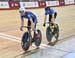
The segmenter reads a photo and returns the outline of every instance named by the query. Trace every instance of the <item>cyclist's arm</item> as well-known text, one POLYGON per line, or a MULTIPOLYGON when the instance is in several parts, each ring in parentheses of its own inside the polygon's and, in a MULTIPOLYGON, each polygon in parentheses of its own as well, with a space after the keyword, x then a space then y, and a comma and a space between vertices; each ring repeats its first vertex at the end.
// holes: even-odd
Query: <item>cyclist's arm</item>
POLYGON ((24 26, 24 20, 21 16, 21 26, 24 26))
POLYGON ((45 15, 44 19, 44 23, 46 23, 47 16, 45 15))
POLYGON ((46 23, 48 13, 46 12, 45 11, 44 23, 46 23))

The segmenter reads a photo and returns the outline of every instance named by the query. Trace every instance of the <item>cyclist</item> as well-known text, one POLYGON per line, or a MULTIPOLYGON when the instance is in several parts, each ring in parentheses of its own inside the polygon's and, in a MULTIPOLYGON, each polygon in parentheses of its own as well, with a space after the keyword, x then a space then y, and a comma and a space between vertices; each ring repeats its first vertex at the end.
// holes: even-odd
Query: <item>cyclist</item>
POLYGON ((27 10, 24 8, 20 8, 19 11, 21 19, 21 25, 20 30, 23 31, 24 21, 25 18, 29 20, 28 21, 27 25, 31 27, 33 31, 34 31, 36 32, 36 36, 38 37, 37 33, 38 35, 38 32, 34 30, 36 29, 37 19, 37 18, 35 14, 29 11, 25 11, 27 10))
POLYGON ((47 15, 49 15, 49 21, 52 25, 55 24, 55 19, 57 15, 57 12, 53 9, 49 8, 51 7, 46 7, 45 10, 45 15, 44 22, 43 26, 45 26, 47 18, 47 15))
MULTIPOLYGON (((47 18, 47 15, 49 15, 49 21, 52 27, 53 28, 54 28, 54 24, 56 29, 55 21, 57 14, 57 12, 53 9, 49 7, 46 7, 45 10, 45 15, 44 22, 43 26, 45 27, 47 18)), ((54 44, 50 42, 49 41, 49 46, 51 44, 52 45, 54 44)), ((59 41, 57 40, 57 38, 55 42, 59 41)))

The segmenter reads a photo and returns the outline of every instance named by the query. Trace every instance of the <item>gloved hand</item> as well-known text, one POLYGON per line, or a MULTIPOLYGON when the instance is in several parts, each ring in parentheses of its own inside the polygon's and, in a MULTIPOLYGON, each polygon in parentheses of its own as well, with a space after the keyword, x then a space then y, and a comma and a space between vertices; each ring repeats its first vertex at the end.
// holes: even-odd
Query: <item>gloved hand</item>
POLYGON ((45 23, 43 25, 45 28, 45 23))
POLYGON ((23 31, 23 26, 22 27, 21 25, 20 30, 23 31))

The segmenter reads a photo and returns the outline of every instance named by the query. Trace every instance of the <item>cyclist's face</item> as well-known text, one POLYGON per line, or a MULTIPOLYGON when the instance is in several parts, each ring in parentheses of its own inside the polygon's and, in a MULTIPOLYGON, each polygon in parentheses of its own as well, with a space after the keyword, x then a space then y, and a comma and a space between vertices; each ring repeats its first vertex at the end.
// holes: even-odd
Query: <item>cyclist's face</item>
POLYGON ((46 10, 47 13, 49 13, 49 10, 46 10))
POLYGON ((21 11, 19 12, 21 16, 24 16, 25 15, 23 11, 21 11))

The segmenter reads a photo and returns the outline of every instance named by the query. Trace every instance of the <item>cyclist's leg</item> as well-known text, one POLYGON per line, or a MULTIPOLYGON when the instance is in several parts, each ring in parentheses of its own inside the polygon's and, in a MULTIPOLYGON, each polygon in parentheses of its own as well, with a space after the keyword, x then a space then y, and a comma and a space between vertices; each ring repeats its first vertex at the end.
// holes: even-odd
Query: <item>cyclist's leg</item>
POLYGON ((49 22, 51 22, 52 16, 53 15, 49 15, 49 22))
POLYGON ((55 20, 57 16, 57 12, 55 12, 54 16, 55 20))
POLYGON ((37 17, 35 15, 32 19, 32 20, 34 24, 34 30, 33 30, 35 33, 36 29, 37 21, 37 17))
POLYGON ((31 26, 31 22, 32 21, 28 20, 28 24, 26 25, 31 26))
MULTIPOLYGON (((32 44, 35 40, 34 39, 34 34, 36 29, 36 25, 34 19, 36 18, 32 18, 33 24, 34 24, 33 27, 32 31, 33 29, 32 36, 32 44)), ((31 24, 32 24, 32 23, 31 22, 31 24)))
POLYGON ((40 36, 38 33, 37 29, 36 31, 37 22, 37 18, 35 17, 33 18, 34 26, 34 33, 37 38, 41 37, 40 36))
MULTIPOLYGON (((28 20, 27 26, 31 26, 31 22, 32 21, 28 20)), ((29 27, 28 31, 30 29, 29 27)))
POLYGON ((34 37, 36 26, 35 24, 34 27, 34 28, 32 36, 33 36, 32 41, 32 43, 35 42, 34 37))
POLYGON ((52 15, 49 15, 49 22, 52 27, 53 23, 51 23, 52 15))
MULTIPOLYGON (((57 28, 56 24, 54 23, 56 22, 52 23, 51 24, 51 25, 53 29, 57 28)), ((56 11, 54 14, 54 21, 56 19, 57 15, 56 11)), ((52 20, 52 16, 51 14, 51 18, 52 20)))
MULTIPOLYGON (((55 12, 54 16, 55 20, 57 16, 57 12, 55 12)), ((57 28, 57 24, 55 24, 55 28, 57 28)))

